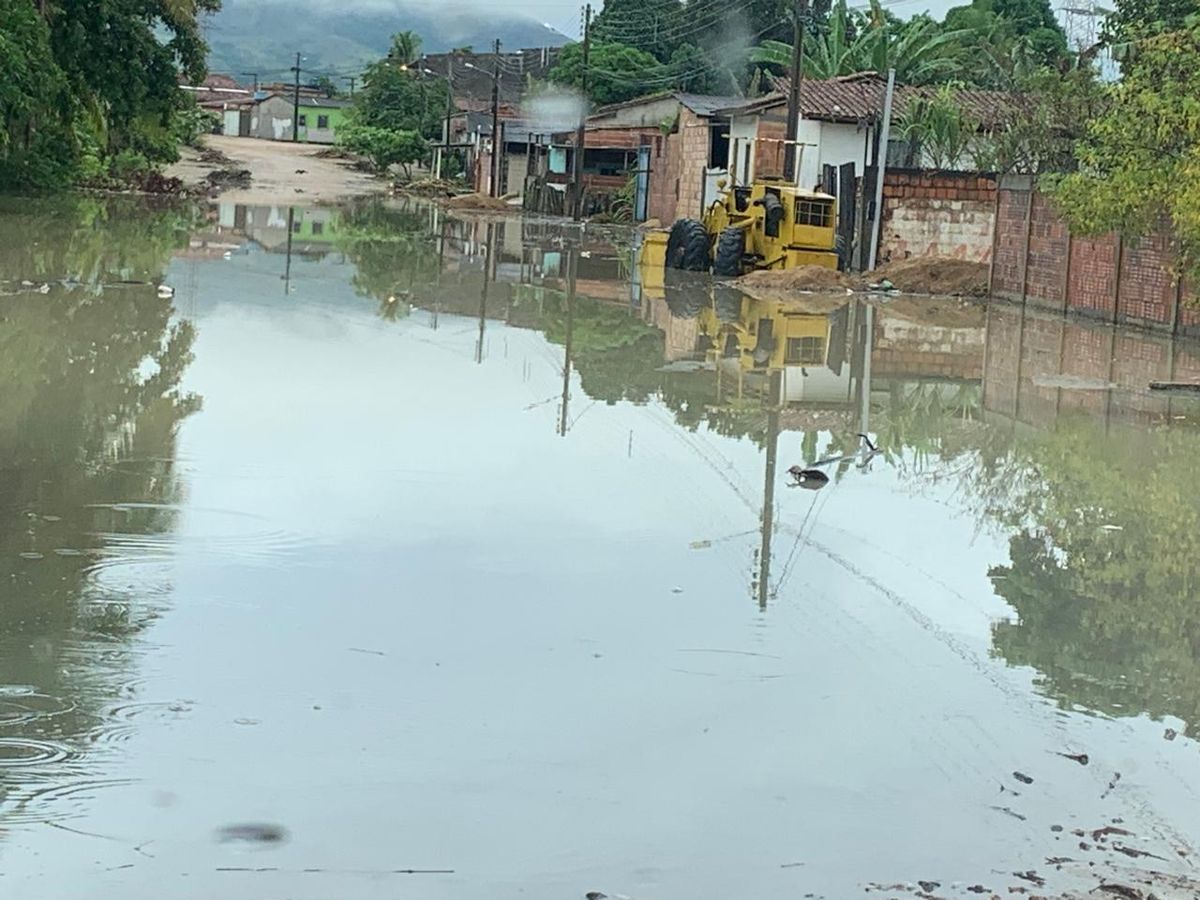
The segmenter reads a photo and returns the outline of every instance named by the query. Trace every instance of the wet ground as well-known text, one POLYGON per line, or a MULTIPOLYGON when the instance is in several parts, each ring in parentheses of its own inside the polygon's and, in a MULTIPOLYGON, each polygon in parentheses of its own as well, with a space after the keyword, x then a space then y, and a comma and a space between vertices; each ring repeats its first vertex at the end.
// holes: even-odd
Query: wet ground
POLYGON ((1200 554, 1197 401, 1147 391, 1149 381, 1200 378, 1200 346, 994 304, 833 296, 782 305, 703 283, 665 284, 637 267, 628 236, 514 220, 450 218, 421 205, 317 209, 221 205, 201 214, 88 199, 0 204, 0 892, 18 898, 581 898, 588 890, 644 898, 935 896, 1081 895, 1191 897, 1200 824, 1200 554), (830 479, 821 490, 790 486, 789 466, 814 466, 830 479))

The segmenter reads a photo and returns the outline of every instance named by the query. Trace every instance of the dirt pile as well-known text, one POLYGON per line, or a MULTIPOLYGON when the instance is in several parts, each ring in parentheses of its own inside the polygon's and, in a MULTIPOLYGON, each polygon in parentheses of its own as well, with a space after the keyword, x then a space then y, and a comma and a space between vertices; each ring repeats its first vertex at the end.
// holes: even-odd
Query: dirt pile
POLYGON ((398 193, 412 196, 436 198, 453 198, 461 192, 462 186, 443 179, 431 178, 423 178, 401 183, 397 183, 394 190, 398 193))
POLYGON ((513 208, 506 199, 475 193, 470 193, 450 197, 443 202, 445 206, 452 209, 483 211, 511 211, 513 208))
POLYGON ((781 270, 759 270, 743 276, 734 282, 737 286, 753 294, 775 294, 804 291, 816 292, 843 291, 852 286, 851 279, 839 271, 824 267, 811 265, 781 270))
POLYGON ((226 167, 208 173, 205 178, 204 185, 208 190, 216 192, 233 187, 244 188, 249 187, 252 177, 250 170, 236 167, 226 167))
POLYGON ((867 285, 887 279, 902 293, 930 294, 958 296, 985 296, 988 289, 988 264, 979 262, 935 257, 921 257, 890 262, 867 275, 860 286, 865 289, 867 285))

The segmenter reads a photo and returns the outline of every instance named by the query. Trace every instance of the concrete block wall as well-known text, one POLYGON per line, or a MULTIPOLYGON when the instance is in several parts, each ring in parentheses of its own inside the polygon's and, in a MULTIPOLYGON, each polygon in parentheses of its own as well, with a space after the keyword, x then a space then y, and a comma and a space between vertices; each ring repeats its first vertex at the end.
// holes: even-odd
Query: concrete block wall
POLYGON ((679 218, 699 218, 701 214, 701 188, 709 155, 709 123, 681 105, 677 131, 663 137, 661 147, 652 154, 650 182, 649 215, 668 226, 679 218))
POLYGON ((986 262, 991 260, 996 214, 995 208, 997 185, 995 177, 966 173, 935 172, 920 170, 890 170, 885 173, 883 215, 879 257, 885 261, 916 257, 935 256, 986 262))
POLYGON ((1034 190, 1006 187, 1000 190, 997 206, 991 291, 996 296, 1079 313, 1109 321, 1130 323, 1168 331, 1200 333, 1200 311, 1195 290, 1189 285, 1180 285, 1175 274, 1176 260, 1166 226, 1146 237, 1126 240, 1115 234, 1093 237, 1073 236, 1047 197, 1034 190))

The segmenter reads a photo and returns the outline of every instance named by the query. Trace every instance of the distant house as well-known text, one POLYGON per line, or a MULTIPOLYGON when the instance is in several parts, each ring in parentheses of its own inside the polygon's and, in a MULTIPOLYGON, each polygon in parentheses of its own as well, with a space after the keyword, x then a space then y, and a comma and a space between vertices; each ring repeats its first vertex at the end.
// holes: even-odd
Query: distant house
POLYGON ((344 123, 348 109, 351 105, 351 101, 331 98, 307 98, 301 97, 299 107, 299 120, 298 139, 302 142, 329 144, 334 143, 337 131, 344 123))
POLYGON ((232 76, 220 74, 209 74, 200 85, 181 85, 182 89, 193 97, 198 106, 216 114, 220 117, 222 133, 234 135, 249 135, 251 113, 255 100, 255 94, 253 90, 238 83, 232 76))
POLYGON ((294 116, 293 98, 279 93, 272 93, 258 101, 252 111, 251 136, 271 140, 292 140, 294 116))
MULTIPOLYGON (((599 108, 586 120, 583 165, 584 183, 592 190, 618 190, 636 175, 635 220, 656 219, 668 224, 681 217, 698 217, 703 207, 716 196, 719 180, 727 174, 730 119, 719 112, 743 102, 740 98, 672 92, 660 94, 599 108)), ((559 180, 565 185, 570 179, 577 136, 571 131, 557 137, 571 149, 559 180)))

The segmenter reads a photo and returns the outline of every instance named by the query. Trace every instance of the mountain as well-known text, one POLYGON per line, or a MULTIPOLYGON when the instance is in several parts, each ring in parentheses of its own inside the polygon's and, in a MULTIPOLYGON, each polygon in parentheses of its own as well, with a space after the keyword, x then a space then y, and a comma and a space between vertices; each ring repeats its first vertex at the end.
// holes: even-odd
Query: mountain
POLYGON ((224 0, 222 9, 206 20, 205 33, 210 47, 209 70, 215 73, 230 73, 245 81, 247 73, 257 73, 260 81, 290 80, 296 52, 301 52, 305 79, 323 74, 339 77, 358 75, 363 65, 379 58, 388 50, 392 33, 409 29, 421 36, 423 52, 437 53, 468 45, 478 52, 489 51, 493 40, 501 39, 503 51, 561 45, 569 41, 566 36, 526 16, 457 6, 454 10, 438 4, 421 5, 415 0, 371 0, 341 3, 336 0, 224 0))

